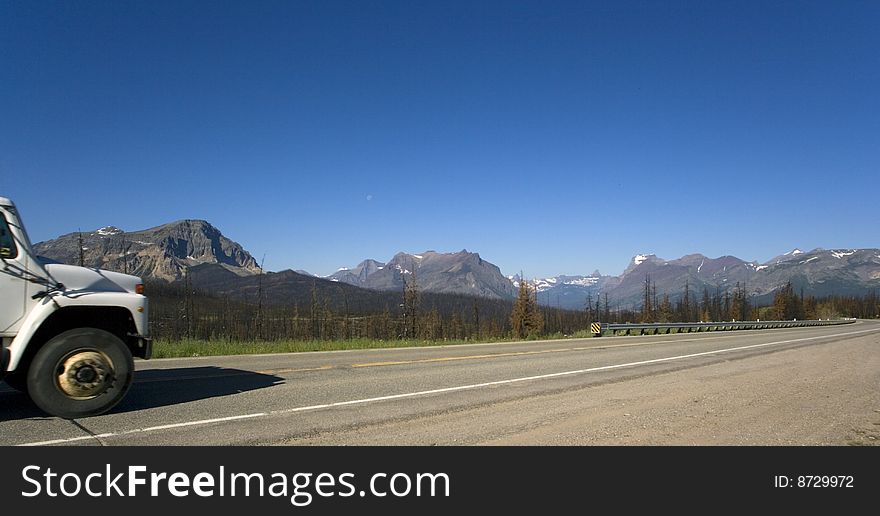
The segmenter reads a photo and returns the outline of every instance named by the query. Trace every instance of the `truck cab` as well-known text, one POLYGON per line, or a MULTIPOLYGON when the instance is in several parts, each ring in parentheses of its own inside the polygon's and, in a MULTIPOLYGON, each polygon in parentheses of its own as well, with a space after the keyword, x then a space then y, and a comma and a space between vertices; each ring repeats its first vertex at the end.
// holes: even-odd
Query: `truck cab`
POLYGON ((148 321, 148 303, 141 278, 115 272, 55 263, 46 263, 35 255, 16 207, 8 198, 0 197, 0 361, 0 376, 8 385, 29 395, 36 405, 49 414, 66 418, 76 418, 97 415, 108 411, 124 397, 130 386, 134 370, 133 357, 149 359, 151 354, 148 321))

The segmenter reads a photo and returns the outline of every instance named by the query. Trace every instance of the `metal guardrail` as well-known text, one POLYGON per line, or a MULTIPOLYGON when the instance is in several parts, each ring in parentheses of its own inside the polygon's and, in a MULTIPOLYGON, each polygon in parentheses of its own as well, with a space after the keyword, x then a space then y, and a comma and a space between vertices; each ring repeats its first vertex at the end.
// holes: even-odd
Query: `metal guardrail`
POLYGON ((840 320, 747 321, 715 322, 685 323, 611 324, 605 323, 601 324, 599 333, 592 331, 594 336, 611 335, 635 335, 703 332, 714 331, 726 331, 756 329, 766 329, 837 325, 854 323, 856 319, 844 319, 840 320))

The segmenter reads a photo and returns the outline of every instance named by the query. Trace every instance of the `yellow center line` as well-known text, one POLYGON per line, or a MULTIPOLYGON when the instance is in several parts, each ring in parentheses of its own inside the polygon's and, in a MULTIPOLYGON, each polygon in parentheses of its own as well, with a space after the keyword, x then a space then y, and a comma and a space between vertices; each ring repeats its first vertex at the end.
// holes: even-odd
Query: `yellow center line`
POLYGON ((362 368, 412 364, 468 360, 488 359, 505 357, 533 355, 566 352, 597 350, 639 346, 643 346, 647 343, 641 342, 624 344, 587 346, 549 349, 550 350, 540 350, 473 355, 443 357, 424 359, 393 361, 388 361, 352 364, 350 367, 355 368, 362 368))
POLYGON ((402 365, 411 364, 467 360, 486 359, 504 357, 555 353, 575 350, 575 348, 563 348, 559 349, 541 350, 530 351, 475 355, 443 357, 413 360, 377 362, 352 364, 351 367, 356 368, 377 367, 381 366, 402 365))
POLYGON ((260 374, 281 374, 298 372, 302 372, 317 371, 335 369, 339 366, 327 365, 322 366, 306 368, 290 368, 274 369, 259 371, 255 371, 255 373, 260 374))
POLYGON ((199 380, 203 380, 223 378, 237 376, 244 376, 254 374, 283 374, 288 373, 327 370, 337 368, 329 364, 324 366, 307 368, 295 368, 277 369, 257 371, 240 371, 221 374, 207 375, 171 376, 149 378, 139 378, 134 383, 148 383, 168 381, 199 380))

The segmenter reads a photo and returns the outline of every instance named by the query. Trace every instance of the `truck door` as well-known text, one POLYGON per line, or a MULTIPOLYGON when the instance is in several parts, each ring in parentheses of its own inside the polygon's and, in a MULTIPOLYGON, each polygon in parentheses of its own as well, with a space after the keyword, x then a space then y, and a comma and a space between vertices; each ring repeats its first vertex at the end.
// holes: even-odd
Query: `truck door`
POLYGON ((4 214, 0 210, 0 336, 15 336, 24 314, 26 301, 26 282, 17 271, 26 270, 26 258, 15 242, 4 214))

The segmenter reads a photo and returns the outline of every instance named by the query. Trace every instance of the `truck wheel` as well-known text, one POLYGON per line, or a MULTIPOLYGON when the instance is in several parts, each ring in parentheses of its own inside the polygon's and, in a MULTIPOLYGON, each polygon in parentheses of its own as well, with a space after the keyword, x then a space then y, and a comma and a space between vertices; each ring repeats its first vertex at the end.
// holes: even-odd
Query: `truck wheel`
POLYGON ((30 397, 38 407, 50 414, 69 419, 99 415, 111 409, 123 398, 131 384, 134 367, 132 354, 126 345, 116 336, 106 331, 94 328, 80 328, 64 332, 54 337, 41 347, 32 360, 27 375, 27 386, 30 397))

